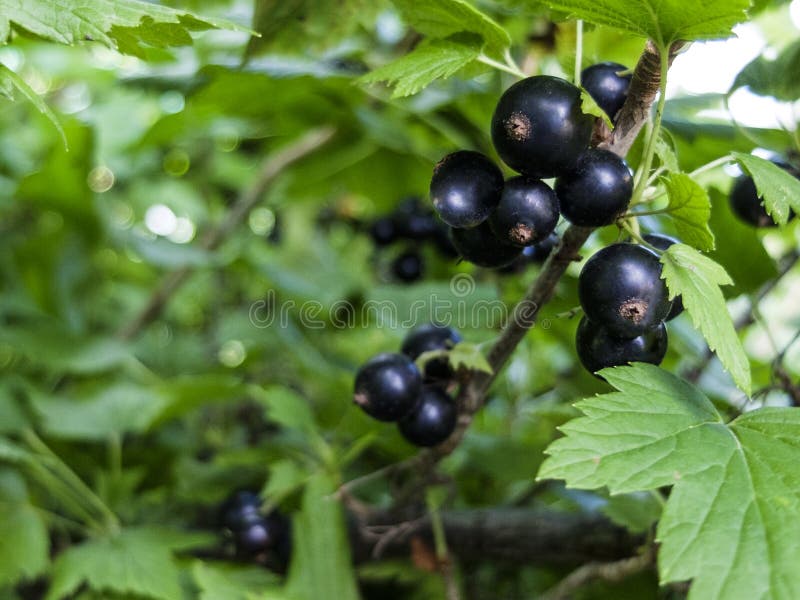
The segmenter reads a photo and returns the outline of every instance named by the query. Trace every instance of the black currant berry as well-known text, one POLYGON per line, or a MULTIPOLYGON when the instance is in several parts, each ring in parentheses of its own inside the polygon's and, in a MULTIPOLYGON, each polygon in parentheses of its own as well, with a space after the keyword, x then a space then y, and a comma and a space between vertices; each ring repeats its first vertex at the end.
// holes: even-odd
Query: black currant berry
POLYGON ((454 246, 449 233, 450 229, 449 227, 441 223, 437 223, 437 228, 432 240, 435 247, 440 255, 450 259, 459 257, 459 253, 454 246))
POLYGON ((415 445, 425 447, 435 446, 446 440, 455 429, 457 414, 455 404, 443 390, 434 386, 426 386, 422 392, 419 404, 408 416, 398 422, 400 433, 410 442, 415 445))
POLYGON ((604 62, 585 68, 581 74, 581 83, 583 87, 612 120, 623 105, 627 97, 630 84, 632 78, 631 74, 619 75, 628 69, 620 64, 612 62, 604 62))
POLYGON ((392 263, 392 274, 399 280, 408 283, 414 282, 421 278, 424 272, 424 263, 422 257, 417 253, 413 251, 407 251, 397 256, 392 263))
POLYGON ((634 338, 655 327, 668 316, 671 305, 665 283, 661 278, 661 264, 657 255, 643 246, 627 243, 617 243, 604 248, 596 253, 586 262, 579 276, 578 289, 580 302, 587 317, 596 323, 608 329, 613 336, 634 338))
POLYGON ((593 148, 581 153, 576 168, 556 179, 555 190, 564 218, 576 225, 587 227, 597 227, 611 224, 626 210, 631 199, 633 190, 633 179, 631 170, 622 158, 607 150, 593 148))
POLYGON ((430 196, 434 207, 442 220, 452 227, 463 228, 473 227, 483 222, 498 203, 503 185, 503 177, 499 168, 488 158, 481 153, 470 151, 458 151, 444 157, 435 167, 430 186, 430 196))
POLYGON ((581 111, 580 90, 569 82, 556 77, 541 75, 521 80, 507 89, 501 97, 492 118, 491 133, 495 148, 502 159, 509 167, 523 174, 537 178, 546 178, 558 176, 575 166, 578 156, 589 144, 595 119, 581 111))
POLYGON ((370 226, 369 233, 375 245, 380 247, 389 245, 398 239, 398 231, 394 219, 388 216, 376 218, 370 226))
MULTIPOLYGON (((671 246, 676 243, 679 243, 677 239, 661 234, 650 233, 644 236, 644 240, 659 250, 665 251, 671 246)), ((683 312, 684 308, 681 296, 678 296, 673 299, 670 311, 665 320, 669 321, 673 319, 683 312)))
MULTIPOLYGON (((756 227, 775 227, 778 225, 767 212, 763 204, 763 198, 759 196, 753 179, 749 175, 743 174, 736 179, 730 193, 729 200, 732 211, 741 221, 756 227)), ((800 172, 791 165, 779 159, 769 159, 775 164, 800 179, 800 172)), ((795 217, 793 211, 789 218, 795 217)))
POLYGON ((432 214, 412 214, 397 222, 401 235, 405 238, 411 240, 421 240, 432 239, 436 234, 436 230, 438 225, 436 220, 432 214))
POLYGON ((539 243, 523 248, 520 256, 507 266, 498 269, 498 272, 505 274, 515 274, 523 272, 531 264, 543 264, 547 258, 559 241, 559 237, 553 233, 539 243))
MULTIPOLYGON (((401 352, 412 360, 416 360, 419 356, 425 352, 437 350, 448 350, 462 340, 460 334, 452 327, 432 323, 418 326, 407 334, 401 346, 401 352)), ((427 380, 448 380, 452 375, 452 370, 446 357, 430 360, 425 364, 424 375, 427 380)))
POLYGON ((480 267, 495 268, 505 266, 509 264, 521 254, 521 248, 500 240, 496 237, 487 222, 470 229, 463 229, 451 228, 450 235, 454 246, 462 258, 480 267))
POLYGON ((552 233, 559 220, 559 204, 555 192, 540 180, 520 176, 511 179, 506 182, 498 205, 489 218, 489 223, 497 238, 517 246, 528 246, 543 240, 552 233))
POLYGON ((383 421, 395 421, 407 415, 417 404, 422 386, 422 376, 412 360, 403 354, 383 353, 372 358, 359 369, 356 375, 354 390, 354 402, 375 419, 383 421))
POLYGON ((264 518, 260 518, 251 522, 245 527, 241 529, 233 531, 233 540, 238 554, 244 556, 254 556, 267 551, 276 543, 277 532, 273 531, 270 522, 264 518))
POLYGON ((249 524, 261 518, 260 509, 262 501, 258 494, 254 491, 242 490, 236 492, 226 499, 220 508, 219 521, 219 525, 224 528, 233 531, 237 531, 245 527, 249 524))
POLYGON ((634 338, 620 338, 615 336, 606 328, 583 317, 578 327, 576 335, 576 347, 578 356, 582 364, 589 372, 594 373, 604 368, 624 365, 633 362, 645 362, 657 365, 662 361, 667 349, 667 337, 666 328, 663 322, 653 328, 634 338))

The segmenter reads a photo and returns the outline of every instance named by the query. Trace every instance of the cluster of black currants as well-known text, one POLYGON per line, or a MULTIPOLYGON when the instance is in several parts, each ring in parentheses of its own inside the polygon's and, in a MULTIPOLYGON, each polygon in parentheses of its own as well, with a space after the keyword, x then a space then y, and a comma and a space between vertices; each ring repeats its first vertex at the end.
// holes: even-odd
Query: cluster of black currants
POLYGON ((273 511, 266 515, 262 513, 261 507, 263 503, 259 495, 255 491, 242 490, 236 492, 226 499, 220 509, 219 522, 225 534, 232 542, 238 557, 248 559, 260 558, 263 562, 273 564, 283 569, 288 562, 291 550, 290 521, 278 511, 273 511))
POLYGON ((401 353, 382 353, 372 358, 360 367, 356 375, 354 389, 354 402, 373 418, 386 422, 397 422, 400 433, 412 444, 424 447, 436 446, 448 438, 455 428, 457 417, 457 409, 446 389, 454 374, 446 357, 437 357, 427 361, 422 373, 414 361, 425 352, 449 350, 462 339, 459 333, 451 327, 434 324, 426 324, 413 329, 402 342, 401 353))
MULTIPOLYGON (((669 300, 667 287, 661 276, 662 265, 656 252, 642 245, 630 243, 616 243, 601 249, 588 260, 580 273, 578 285, 579 298, 584 314, 576 332, 576 347, 579 359, 587 370, 594 373, 604 368, 623 365, 636 361, 659 365, 667 350, 667 335, 665 321, 670 320, 683 311, 681 297, 669 300)), ((662 234, 647 234, 643 239, 657 250, 664 250, 678 241, 662 234)))
POLYGON ((394 258, 391 264, 392 275, 399 281, 411 283, 420 279, 424 275, 425 269, 424 259, 418 248, 421 243, 430 243, 446 258, 453 258, 457 255, 449 239, 447 229, 417 197, 410 197, 401 201, 395 210, 374 220, 369 226, 369 233, 376 247, 383 248, 399 243, 406 243, 406 248, 394 258))
MULTIPOLYGON (((743 222, 756 227, 774 227, 778 225, 767 212, 763 203, 763 198, 759 196, 753 179, 748 175, 742 174, 735 181, 730 191, 729 200, 732 211, 743 222)), ((774 156, 770 161, 800 180, 800 169, 780 158, 774 156)), ((794 211, 789 218, 794 218, 794 211)))
MULTIPOLYGON (((460 151, 447 155, 435 166, 430 185, 430 198, 439 216, 449 227, 453 245, 464 259, 482 267, 497 268, 507 266, 521 255, 523 248, 545 243, 552 234, 561 216, 575 225, 593 227, 611 224, 627 209, 633 190, 632 172, 624 160, 612 152, 590 146, 595 118, 582 112, 581 91, 568 81, 553 76, 541 75, 527 78, 513 85, 503 93, 492 116, 491 135, 494 146, 501 159, 520 175, 504 181, 502 172, 494 162, 480 152, 460 151), (556 177, 554 189, 541 180, 556 177)), ((630 78, 621 74, 625 67, 609 62, 587 68, 583 74, 587 90, 612 117, 624 103, 630 78)))

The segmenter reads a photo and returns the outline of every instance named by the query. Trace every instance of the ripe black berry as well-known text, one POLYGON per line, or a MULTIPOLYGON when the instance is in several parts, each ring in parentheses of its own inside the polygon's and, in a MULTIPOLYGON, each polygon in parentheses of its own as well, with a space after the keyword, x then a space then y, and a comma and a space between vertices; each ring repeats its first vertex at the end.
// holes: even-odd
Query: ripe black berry
POLYGON ((661 264, 657 255, 645 247, 628 243, 617 243, 604 248, 596 253, 586 262, 579 276, 578 289, 580 302, 587 317, 598 324, 607 328, 611 334, 620 337, 634 338, 657 326, 669 313, 671 305, 665 283, 661 278, 661 264))
POLYGON ((455 429, 457 417, 456 407, 448 395, 438 387, 430 386, 423 389, 419 404, 410 414, 398 423, 400 433, 410 442, 415 445, 425 447, 435 446, 446 440, 455 429))
POLYGON ((241 529, 233 531, 233 540, 238 554, 245 556, 254 556, 267 551, 276 543, 276 532, 272 528, 269 521, 264 518, 260 518, 250 523, 245 527, 241 529))
POLYGON ((581 84, 590 95, 612 120, 623 105, 627 97, 632 75, 620 75, 619 73, 627 70, 625 66, 612 62, 604 62, 585 68, 581 74, 581 84))
POLYGON ((506 182, 498 205, 489 218, 489 223, 496 236, 502 240, 517 246, 528 246, 543 240, 554 230, 559 218, 559 205, 555 192, 542 181, 521 176, 510 179, 506 182))
POLYGON ((559 237, 554 233, 538 243, 524 248, 520 256, 507 266, 498 269, 498 273, 509 274, 521 273, 531 264, 543 264, 547 258, 559 241, 559 237))
POLYGON ((443 221, 453 227, 462 228, 473 227, 483 222, 498 203, 503 185, 503 177, 499 168, 489 159, 481 153, 470 151, 459 151, 446 156, 435 166, 430 186, 430 196, 434 207, 443 221))
POLYGON ((383 421, 395 421, 407 415, 417 404, 422 385, 422 376, 412 360, 403 354, 383 353, 372 358, 359 369, 356 375, 354 390, 354 402, 373 418, 383 421))
POLYGON ((407 251, 397 256, 392 264, 392 271, 395 277, 399 280, 408 283, 414 282, 422 277, 424 270, 424 263, 422 257, 417 253, 413 251, 407 251))
POLYGON ((261 497, 255 492, 246 490, 241 490, 236 492, 226 499, 220 508, 219 521, 219 526, 233 531, 237 531, 260 518, 261 497))
POLYGON ((580 155, 576 168, 558 178, 555 187, 563 216, 573 224, 588 227, 596 227, 611 224, 626 210, 631 199, 633 188, 632 172, 625 161, 615 154, 606 150, 593 148, 587 150, 580 155))
MULTIPOLYGON (((753 179, 749 175, 743 174, 737 178, 731 190, 729 198, 731 209, 742 221, 756 227, 775 227, 778 225, 767 212, 763 204, 763 198, 759 196, 753 179)), ((796 177, 800 177, 800 173, 791 165, 778 159, 770 159, 773 163, 789 172, 796 177)), ((789 218, 795 217, 793 211, 789 218)))
POLYGON ((653 328, 634 338, 620 338, 615 336, 606 328, 583 317, 578 327, 576 335, 576 347, 579 359, 584 367, 590 372, 594 373, 604 368, 624 365, 634 361, 651 363, 657 365, 662 361, 667 349, 667 337, 666 328, 663 322, 653 328))
POLYGON ((541 75, 521 80, 507 89, 501 97, 492 118, 491 133, 495 149, 506 164, 516 171, 535 178, 546 178, 560 175, 574 166, 581 151, 588 147, 593 127, 594 118, 581 111, 580 90, 569 82, 556 77, 541 75))
POLYGON ((388 216, 378 218, 371 224, 369 232, 373 241, 376 246, 386 246, 394 242, 398 237, 398 232, 396 224, 393 218, 388 216))
MULTIPOLYGON (((452 327, 432 323, 418 326, 407 334, 401 346, 401 351, 412 360, 416 360, 419 356, 425 352, 437 350, 448 350, 462 340, 460 334, 452 327)), ((448 380, 452 375, 452 370, 446 357, 429 360, 425 365, 424 374, 426 379, 439 380, 448 380)))
MULTIPOLYGON (((679 243, 677 239, 661 234, 656 234, 652 233, 644 236, 644 240, 656 248, 665 252, 672 244, 679 243)), ((669 321, 673 319, 683 312, 684 308, 681 296, 678 296, 672 300, 672 306, 665 320, 669 321)))
POLYGON ((482 267, 493 268, 501 267, 510 264, 521 252, 521 248, 498 239, 493 233, 487 222, 470 229, 461 229, 451 228, 450 234, 454 247, 465 260, 482 267))

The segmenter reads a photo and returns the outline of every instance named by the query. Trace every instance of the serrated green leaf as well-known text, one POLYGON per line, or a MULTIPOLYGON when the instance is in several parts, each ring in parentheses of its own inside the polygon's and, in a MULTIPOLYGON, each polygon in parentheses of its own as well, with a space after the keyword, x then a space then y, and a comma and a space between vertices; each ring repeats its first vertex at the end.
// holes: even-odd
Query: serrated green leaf
POLYGON ((727 309, 724 298, 719 286, 732 284, 732 280, 720 265, 686 244, 673 244, 661 257, 663 268, 662 276, 666 281, 671 299, 679 295, 682 296, 684 306, 691 318, 694 325, 703 335, 711 350, 715 351, 723 366, 731 375, 737 386, 749 395, 751 390, 751 378, 750 365, 727 309))
POLYGON ((0 472, 0 512, 3 516, 0 522, 0 586, 10 585, 22 578, 30 578, 39 574, 45 569, 49 561, 49 549, 50 543, 47 529, 37 509, 29 503, 27 490, 23 479, 16 472, 3 468, 0 472))
POLYGON ((94 539, 71 547, 58 556, 54 563, 51 584, 45 600, 58 600, 67 596, 84 584, 99 592, 106 591, 124 594, 134 594, 146 597, 167 600, 179 600, 183 598, 179 581, 180 573, 171 552, 187 543, 173 532, 150 529, 128 529, 110 537, 94 539))
POLYGON ((395 84, 392 97, 401 97, 415 94, 436 80, 449 77, 478 57, 481 47, 451 40, 431 40, 422 43, 410 53, 361 77, 359 81, 369 83, 384 81, 395 84))
POLYGON ((800 214, 800 180, 775 164, 768 160, 755 156, 737 152, 731 154, 752 178, 754 182, 758 193, 768 214, 780 225, 785 225, 788 221, 791 209, 800 214))
POLYGON ((575 18, 579 18, 591 23, 607 26, 640 36, 652 39, 664 47, 677 40, 693 40, 731 37, 733 26, 746 19, 746 11, 750 5, 749 0, 708 0, 704 2, 687 2, 679 0, 546 0, 546 4, 575 18))
POLYGON ((668 216, 674 220, 675 226, 680 237, 685 243, 704 251, 714 250, 715 238, 708 224, 711 214, 711 205, 709 197, 706 191, 686 173, 670 173, 663 180, 669 198, 668 211, 668 216))
POLYGON ((302 600, 310 598, 335 598, 339 600, 355 600, 359 598, 350 556, 350 551, 341 504, 333 497, 337 487, 334 478, 322 471, 311 477, 305 489, 301 510, 293 520, 292 538, 294 542, 293 555, 287 583, 287 590, 290 597, 302 600))
POLYGON ((66 150, 68 147, 68 142, 62 125, 59 119, 45 101, 18 75, 4 64, 0 62, 0 89, 4 95, 14 100, 12 89, 16 89, 36 107, 53 125, 59 134, 66 150))
POLYGON ((192 566, 191 570, 194 581, 200 589, 200 600, 269 600, 287 597, 279 591, 279 578, 262 567, 218 564, 208 562, 196 561, 192 566))
POLYGON ((800 95, 800 51, 800 40, 786 47, 775 60, 768 60, 762 55, 758 56, 740 71, 731 87, 730 93, 741 87, 748 87, 752 93, 763 96, 771 96, 784 101, 795 101, 800 95))
POLYGON ((663 128, 660 134, 656 141, 655 150, 657 156, 662 166, 666 168, 668 172, 675 172, 679 170, 679 166, 678 159, 672 144, 665 138, 665 131, 663 128))
POLYGON ((583 113, 592 115, 596 117, 601 118, 610 129, 613 130, 613 123, 608 115, 597 103, 594 99, 585 89, 581 88, 580 92, 581 96, 581 109, 583 113))
POLYGON ((422 34, 431 38, 447 38, 456 33, 465 32, 477 34, 483 39, 487 51, 495 55, 500 55, 512 44, 509 35, 497 22, 464 0, 392 0, 406 22, 422 34))
POLYGON ((565 437, 551 444, 538 478, 564 478, 568 486, 589 489, 607 487, 614 494, 673 486, 658 528, 660 580, 665 583, 692 579, 689 600, 789 600, 800 596, 800 572, 796 567, 800 558, 800 476, 792 467, 800 458, 800 409, 762 409, 749 413, 726 425, 709 400, 695 387, 654 365, 638 364, 601 371, 604 377, 617 391, 581 401, 576 406, 585 415, 562 426, 565 437))
POLYGON ((465 342, 460 342, 447 352, 448 359, 452 367, 456 370, 460 368, 473 371, 480 371, 492 374, 492 368, 481 351, 478 345, 465 342))
POLYGON ((144 46, 163 47, 191 43, 190 31, 215 28, 249 31, 229 21, 201 17, 186 11, 139 0, 0 0, 0 41, 8 43, 12 29, 27 31, 47 40, 70 45, 87 41, 95 41, 123 52, 143 56, 144 46))

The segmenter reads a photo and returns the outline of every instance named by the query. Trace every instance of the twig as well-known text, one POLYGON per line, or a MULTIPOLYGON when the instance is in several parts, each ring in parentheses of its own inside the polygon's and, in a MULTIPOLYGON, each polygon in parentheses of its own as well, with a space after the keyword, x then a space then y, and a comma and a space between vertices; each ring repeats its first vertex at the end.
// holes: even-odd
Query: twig
POLYGON ((641 555, 609 563, 590 563, 582 566, 574 571, 553 588, 547 591, 539 600, 569 600, 574 592, 593 580, 600 579, 611 582, 619 582, 634 574, 638 573, 654 565, 655 553, 649 546, 647 551, 641 555))
MULTIPOLYGON (((308 132, 295 142, 279 151, 265 160, 252 185, 242 193, 221 224, 207 232, 199 242, 201 249, 214 250, 244 221, 249 213, 262 199, 269 184, 290 165, 311 153, 330 139, 336 131, 330 127, 322 127, 308 132)), ((161 314, 169 300, 193 272, 193 267, 186 266, 166 274, 152 294, 144 308, 136 317, 122 327, 117 333, 117 337, 123 340, 128 340, 135 337, 161 314)))

